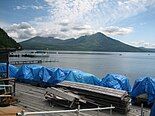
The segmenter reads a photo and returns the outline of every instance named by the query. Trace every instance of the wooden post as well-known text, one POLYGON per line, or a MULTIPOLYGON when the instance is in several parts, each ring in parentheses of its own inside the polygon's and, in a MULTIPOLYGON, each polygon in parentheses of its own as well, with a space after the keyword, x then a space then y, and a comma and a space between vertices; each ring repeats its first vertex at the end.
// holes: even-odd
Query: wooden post
POLYGON ((143 103, 141 103, 141 116, 144 116, 143 107, 143 103))
POLYGON ((79 116, 80 112, 80 105, 78 103, 77 115, 78 116, 79 116))
POLYGON ((15 92, 16 92, 15 90, 16 86, 15 79, 14 81, 13 84, 14 82, 13 87, 13 93, 15 97, 15 92))
POLYGON ((99 107, 98 105, 97 116, 99 116, 99 107))
MULTIPOLYGON (((110 110, 110 116, 112 116, 112 108, 110 110)), ((111 103, 111 107, 113 107, 112 105, 111 103)))

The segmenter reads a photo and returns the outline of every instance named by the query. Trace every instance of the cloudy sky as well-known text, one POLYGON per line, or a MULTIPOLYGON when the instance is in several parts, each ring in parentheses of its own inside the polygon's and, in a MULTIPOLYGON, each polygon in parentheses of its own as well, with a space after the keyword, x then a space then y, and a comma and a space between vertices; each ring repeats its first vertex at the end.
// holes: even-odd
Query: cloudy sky
POLYGON ((102 32, 107 35, 113 38, 121 41, 131 45, 145 47, 155 48, 155 0, 0 0, 0 27, 4 29, 12 37, 17 41, 22 41, 30 38, 36 36, 43 36, 47 37, 50 36, 65 39, 73 37, 76 38, 82 35, 91 34, 98 32, 102 32))

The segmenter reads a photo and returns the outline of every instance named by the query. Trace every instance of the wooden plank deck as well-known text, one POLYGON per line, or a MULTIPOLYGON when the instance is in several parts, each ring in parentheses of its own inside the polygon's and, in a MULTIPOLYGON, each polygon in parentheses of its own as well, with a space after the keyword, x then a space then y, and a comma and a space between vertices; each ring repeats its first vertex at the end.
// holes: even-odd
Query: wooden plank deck
MULTIPOLYGON (((45 111, 58 110, 62 110, 66 109, 66 108, 58 106, 51 107, 47 101, 45 100, 44 95, 46 91, 46 89, 44 88, 34 86, 27 84, 20 83, 16 83, 16 98, 20 101, 16 104, 13 105, 20 107, 26 111, 45 111)), ((135 106, 131 106, 131 110, 127 113, 129 114, 121 114, 118 112, 113 112, 113 116, 136 116, 140 115, 140 107, 135 106)), ((39 116, 76 116, 76 114, 74 113, 62 113, 58 114, 42 115, 39 116)), ((97 112, 95 111, 91 111, 87 112, 82 112, 80 116, 97 116, 97 112)), ((110 116, 109 113, 109 111, 102 111, 101 113, 100 111, 100 116, 110 116)), ((145 116, 149 116, 150 109, 145 109, 145 116)))

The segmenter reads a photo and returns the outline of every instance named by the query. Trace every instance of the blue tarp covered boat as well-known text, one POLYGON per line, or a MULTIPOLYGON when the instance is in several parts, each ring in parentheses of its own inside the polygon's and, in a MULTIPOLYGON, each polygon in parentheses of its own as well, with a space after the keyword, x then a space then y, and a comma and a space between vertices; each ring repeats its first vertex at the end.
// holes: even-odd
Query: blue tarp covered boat
POLYGON ((80 71, 81 70, 77 70, 73 69, 75 70, 71 69, 73 70, 68 70, 67 73, 68 73, 65 79, 67 81, 77 82, 84 83, 88 84, 97 85, 99 86, 101 81, 99 78, 92 74, 80 71))
POLYGON ((134 84, 132 91, 131 96, 133 100, 134 103, 135 98, 140 95, 143 94, 147 94, 148 104, 153 103, 155 99, 155 78, 149 77, 142 77, 144 78, 137 79, 134 84))
POLYGON ((69 69, 52 68, 49 68, 45 67, 38 65, 24 65, 20 67, 16 75, 17 79, 24 82, 29 83, 35 83, 47 85, 54 85, 65 80, 67 81, 78 82, 89 84, 98 85, 100 84, 101 80, 97 77, 91 74, 83 72, 79 70, 69 69))
POLYGON ((22 65, 19 69, 17 73, 16 74, 16 78, 21 81, 23 82, 30 83, 35 83, 36 82, 41 83, 41 79, 38 74, 39 74, 40 69, 44 66, 36 65, 22 65))
POLYGON ((123 90, 124 90, 130 93, 131 92, 131 88, 128 78, 125 76, 117 74, 108 74, 103 78, 102 79, 102 80, 100 84, 100 86, 102 86, 116 89, 123 90))
POLYGON ((43 84, 50 85, 54 85, 58 83, 63 81, 66 77, 67 74, 61 69, 59 68, 52 68, 42 67, 39 72, 39 77, 43 80, 41 80, 43 84))
MULTIPOLYGON (((16 77, 16 74, 18 70, 18 68, 10 64, 9 65, 9 77, 14 78, 12 77, 16 77)), ((6 72, 7 70, 6 63, 0 63, 0 72, 6 72)))
POLYGON ((34 83, 44 85, 54 85, 62 81, 63 81, 66 76, 64 72, 59 68, 48 68, 43 66, 37 65, 24 65, 20 67, 16 75, 17 79, 23 82, 30 83, 34 83))

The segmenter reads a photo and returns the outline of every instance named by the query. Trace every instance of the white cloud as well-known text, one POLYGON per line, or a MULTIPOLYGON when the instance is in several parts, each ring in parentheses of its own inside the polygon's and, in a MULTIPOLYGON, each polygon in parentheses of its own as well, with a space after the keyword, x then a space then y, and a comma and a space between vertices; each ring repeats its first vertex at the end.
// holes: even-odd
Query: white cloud
POLYGON ((60 31, 62 32, 66 32, 70 30, 67 28, 61 28, 60 31))
POLYGON ((31 6, 32 8, 38 10, 43 9, 43 6, 39 6, 33 5, 35 6, 31 6))
POLYGON ((67 19, 65 19, 63 20, 59 23, 61 26, 66 26, 70 23, 69 22, 67 19))
POLYGON ((75 34, 77 37, 83 35, 87 35, 92 34, 97 32, 97 31, 93 29, 90 25, 84 25, 76 26, 76 25, 71 28, 74 35, 75 34))
POLYGON ((103 2, 103 0, 84 0, 86 1, 80 0, 71 0, 73 1, 67 0, 56 0, 58 1, 50 0, 44 0, 49 4, 47 5, 51 6, 51 12, 50 16, 54 18, 52 18, 55 22, 59 22, 58 23, 62 21, 62 19, 64 19, 68 21, 70 23, 77 23, 81 22, 80 19, 81 17, 83 21, 83 18, 84 14, 85 14, 93 9, 96 4, 100 2, 103 2))
POLYGON ((53 0, 45 0, 48 6, 49 14, 46 18, 39 18, 36 20, 34 20, 38 22, 32 22, 35 26, 38 33, 43 36, 49 36, 54 35, 59 36, 64 38, 69 37, 75 37, 80 36, 80 34, 88 33, 89 34, 94 33, 98 31, 101 31, 108 35, 124 35, 129 34, 133 32, 133 28, 131 27, 117 27, 116 28, 115 23, 142 12, 146 11, 147 9, 155 4, 155 0, 83 0, 53 0), (104 28, 101 30, 100 27, 104 28), (85 27, 86 25, 90 27, 85 27))
POLYGON ((115 26, 111 26, 109 27, 105 27, 107 28, 103 29, 103 32, 107 35, 126 35, 132 32, 133 32, 133 28, 131 27, 115 27, 117 26, 113 27, 115 26))
POLYGON ((86 34, 91 34, 99 31, 104 33, 108 35, 124 35, 129 34, 133 32, 133 28, 131 27, 121 27, 115 26, 116 23, 145 11, 149 8, 147 7, 155 6, 155 0, 43 0, 48 4, 44 5, 31 5, 27 6, 23 5, 22 6, 18 6, 15 8, 19 10, 21 9, 25 9, 29 8, 39 10, 45 9, 43 8, 48 7, 47 9, 49 14, 47 16, 34 18, 34 20, 29 22, 31 24, 25 24, 23 27, 23 24, 15 24, 10 27, 8 31, 10 34, 16 38, 21 39, 30 37, 35 35, 44 36, 51 36, 61 38, 66 38, 77 37, 86 34))
POLYGON ((130 42, 130 44, 134 46, 139 47, 151 48, 155 48, 155 44, 150 43, 143 40, 138 41, 130 42))
POLYGON ((22 9, 22 7, 20 6, 16 6, 17 11, 18 10, 22 9))
POLYGON ((23 10, 31 8, 32 9, 37 10, 41 10, 45 7, 44 6, 38 5, 22 5, 20 6, 15 6, 17 7, 13 9, 18 10, 23 10))
POLYGON ((51 10, 50 19, 52 16, 52 20, 56 21, 57 22, 61 22, 63 18, 64 19, 68 20, 69 23, 79 23, 84 25, 87 24, 91 24, 95 27, 105 26, 112 25, 116 22, 118 22, 132 16, 136 15, 141 12, 146 11, 148 6, 152 6, 155 4, 155 0, 56 0, 45 0, 46 3, 50 6, 51 10))
POLYGON ((35 27, 37 31, 39 36, 43 36, 46 37, 50 36, 55 37, 62 39, 71 38, 76 38, 82 35, 89 34, 95 33, 94 32, 93 28, 89 25, 79 25, 67 22, 61 21, 61 23, 55 23, 51 21, 46 22, 46 21, 44 22, 36 22, 38 23, 34 25, 37 27, 35 27))
POLYGON ((18 33, 14 31, 10 31, 8 34, 9 36, 15 39, 19 38, 19 37, 18 33))
POLYGON ((91 30, 93 28, 89 25, 84 25, 82 26, 75 26, 71 28, 74 30, 80 31, 83 30, 91 30))
POLYGON ((33 28, 30 24, 26 22, 23 22, 19 24, 12 24, 11 26, 7 27, 5 27, 5 29, 9 36, 10 36, 18 41, 18 40, 23 39, 27 39, 35 36, 37 33, 35 29, 36 28, 33 28))

